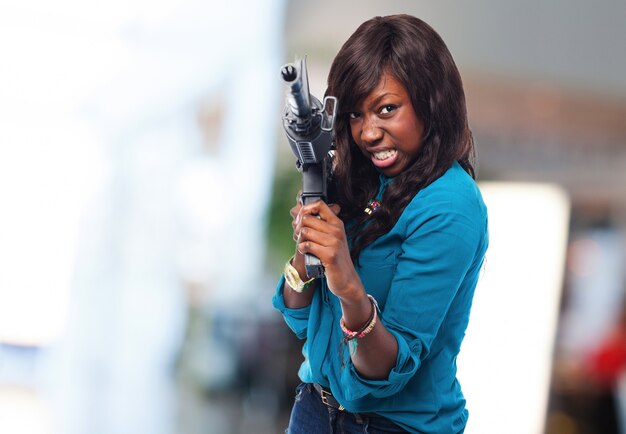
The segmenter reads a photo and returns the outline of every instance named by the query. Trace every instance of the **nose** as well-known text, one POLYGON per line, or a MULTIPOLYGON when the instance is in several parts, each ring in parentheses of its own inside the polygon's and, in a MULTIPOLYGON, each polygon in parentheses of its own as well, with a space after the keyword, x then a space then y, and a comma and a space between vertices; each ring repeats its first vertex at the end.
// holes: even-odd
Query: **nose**
POLYGON ((375 119, 370 118, 372 117, 365 117, 362 125, 361 136, 362 141, 366 143, 371 144, 378 142, 383 136, 383 131, 377 123, 375 119))

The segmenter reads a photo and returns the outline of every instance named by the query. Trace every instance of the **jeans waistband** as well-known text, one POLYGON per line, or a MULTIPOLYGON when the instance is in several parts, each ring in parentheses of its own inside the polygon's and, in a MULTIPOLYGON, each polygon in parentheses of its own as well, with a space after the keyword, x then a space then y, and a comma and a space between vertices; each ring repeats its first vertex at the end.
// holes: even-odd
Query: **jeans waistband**
MULTIPOLYGON (((317 383, 312 383, 313 388, 317 392, 321 399, 322 403, 331 408, 341 411, 348 412, 336 399, 332 394, 332 393, 329 389, 324 387, 317 383)), ((362 412, 358 413, 353 413, 365 417, 383 417, 375 413, 371 413, 362 412)))

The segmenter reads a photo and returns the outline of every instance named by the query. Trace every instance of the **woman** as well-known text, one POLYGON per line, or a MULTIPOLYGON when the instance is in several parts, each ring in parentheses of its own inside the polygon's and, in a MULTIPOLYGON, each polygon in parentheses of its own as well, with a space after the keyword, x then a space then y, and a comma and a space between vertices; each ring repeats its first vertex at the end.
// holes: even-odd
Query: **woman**
POLYGON ((486 209, 474 179, 474 144, 468 125, 461 78, 449 51, 437 33, 424 22, 407 14, 373 18, 360 26, 339 51, 329 72, 327 94, 338 97, 340 113, 335 125, 336 149, 333 165, 333 205, 318 202, 292 208, 296 254, 286 265, 285 272, 272 302, 298 337, 306 340, 303 349, 305 359, 298 372, 302 383, 298 388, 287 433, 368 432, 458 433, 464 430, 468 414, 456 373, 455 361, 468 323, 471 302, 488 242, 486 209), (325 267, 325 278, 308 280, 304 265, 304 253, 316 255, 325 267))

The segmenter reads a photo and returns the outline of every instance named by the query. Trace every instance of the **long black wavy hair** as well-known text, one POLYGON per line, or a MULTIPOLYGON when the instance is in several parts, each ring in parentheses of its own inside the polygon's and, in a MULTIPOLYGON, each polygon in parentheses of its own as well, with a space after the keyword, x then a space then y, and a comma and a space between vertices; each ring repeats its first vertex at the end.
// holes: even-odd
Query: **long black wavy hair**
POLYGON ((339 104, 339 115, 335 123, 336 149, 333 165, 333 200, 341 206, 341 217, 344 222, 350 221, 348 236, 352 238, 351 256, 356 263, 363 248, 391 229, 416 193, 437 179, 456 161, 475 179, 475 149, 472 135, 468 125, 465 97, 461 77, 449 50, 439 35, 425 22, 413 16, 402 14, 373 18, 361 24, 340 49, 331 66, 326 94, 337 97, 339 104), (424 126, 421 149, 414 162, 395 178, 385 191, 378 211, 369 216, 363 212, 366 205, 377 193, 379 186, 379 173, 372 164, 359 150, 351 135, 348 113, 359 105, 376 86, 384 72, 389 72, 406 87, 416 114, 424 126))

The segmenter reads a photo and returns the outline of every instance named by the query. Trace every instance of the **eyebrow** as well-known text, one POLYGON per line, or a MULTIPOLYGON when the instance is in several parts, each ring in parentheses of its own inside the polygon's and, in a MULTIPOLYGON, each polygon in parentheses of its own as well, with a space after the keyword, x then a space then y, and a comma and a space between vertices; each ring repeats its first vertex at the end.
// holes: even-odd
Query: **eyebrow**
POLYGON ((370 107, 375 106, 380 103, 380 101, 389 96, 399 96, 399 95, 392 92, 387 92, 377 97, 371 102, 370 107))

